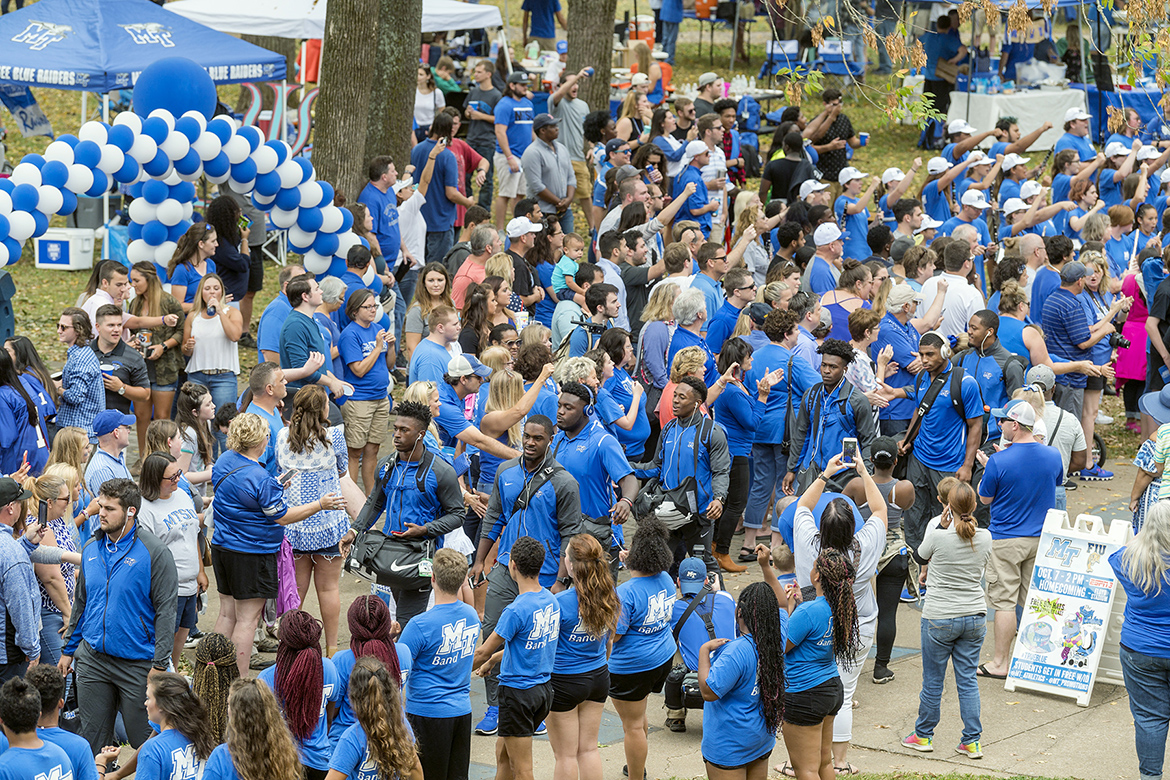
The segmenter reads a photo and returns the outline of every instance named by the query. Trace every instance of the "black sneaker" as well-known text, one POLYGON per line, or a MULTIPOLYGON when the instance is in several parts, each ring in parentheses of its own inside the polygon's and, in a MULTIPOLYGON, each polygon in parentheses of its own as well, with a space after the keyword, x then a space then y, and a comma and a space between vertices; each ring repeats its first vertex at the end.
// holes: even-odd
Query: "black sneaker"
POLYGON ((685 718, 674 718, 668 717, 665 722, 666 727, 672 732, 677 733, 686 733, 686 725, 685 718))
POLYGON ((239 346, 251 349, 256 349, 258 346, 256 339, 250 332, 245 332, 237 342, 239 346))
POLYGON ((894 680, 896 675, 887 666, 875 664, 873 672, 873 680, 874 684, 884 684, 894 680))
MULTIPOLYGON (((628 769, 628 765, 623 765, 623 776, 627 777, 629 776, 628 769)), ((647 780, 647 772, 644 768, 643 780, 647 780)))

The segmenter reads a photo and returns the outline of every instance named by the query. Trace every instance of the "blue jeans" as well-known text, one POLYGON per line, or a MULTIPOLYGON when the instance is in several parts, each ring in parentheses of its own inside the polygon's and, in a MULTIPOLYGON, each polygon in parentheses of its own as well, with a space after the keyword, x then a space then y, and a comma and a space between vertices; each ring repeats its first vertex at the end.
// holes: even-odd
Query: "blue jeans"
MULTIPOLYGON (((751 486, 744 515, 744 528, 760 529, 762 525, 774 493, 778 501, 782 496, 782 481, 787 471, 787 457, 781 454, 780 444, 758 443, 752 446, 752 468, 751 486)), ((750 546, 746 538, 744 546, 750 546)))
POLYGON ((428 231, 426 235, 425 251, 424 255, 425 263, 441 263, 447 253, 453 245, 454 239, 454 231, 452 227, 441 231, 428 231))
POLYGON ((1067 497, 1066 488, 1062 485, 1056 487, 1055 496, 1055 504, 1054 508, 1058 510, 1065 511, 1067 510, 1067 497))
POLYGON ((42 605, 41 614, 42 626, 40 636, 40 644, 41 648, 40 663, 56 664, 60 660, 62 645, 62 637, 59 632, 64 624, 63 617, 60 613, 47 610, 42 605))
POLYGON ((1120 645, 1120 659, 1135 727, 1135 746, 1142 780, 1155 780, 1162 777, 1166 741, 1170 719, 1170 658, 1149 656, 1120 645))
POLYGON ((961 742, 966 745, 981 738, 980 701, 977 673, 981 648, 986 634, 986 619, 984 615, 972 615, 956 618, 937 620, 921 619, 921 642, 923 677, 919 713, 914 732, 920 737, 931 738, 940 717, 940 703, 943 690, 948 657, 952 662, 963 727, 961 742))
POLYGON ((400 350, 403 342, 402 331, 406 311, 412 299, 418 276, 418 269, 412 269, 405 274, 402 279, 398 281, 395 288, 396 298, 393 315, 396 338, 400 350))
MULTIPOLYGON (((188 373, 188 381, 203 385, 209 389, 214 404, 217 410, 225 403, 236 403, 238 398, 237 375, 233 373, 208 374, 198 371, 188 373)), ((226 436, 217 430, 212 430, 218 444, 217 453, 223 451, 226 447, 226 436)))
POLYGON ((679 23, 662 21, 662 44, 663 50, 667 55, 666 63, 673 65, 675 61, 675 54, 677 43, 679 23))

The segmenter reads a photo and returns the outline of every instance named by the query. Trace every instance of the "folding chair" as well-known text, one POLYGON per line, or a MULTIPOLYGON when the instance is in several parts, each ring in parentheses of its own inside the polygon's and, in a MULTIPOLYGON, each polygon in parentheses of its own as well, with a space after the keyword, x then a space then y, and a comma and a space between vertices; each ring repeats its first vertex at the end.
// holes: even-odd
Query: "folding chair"
POLYGON ((827 75, 840 78, 843 90, 860 77, 864 75, 863 67, 854 61, 852 55, 852 42, 838 39, 826 39, 817 49, 817 59, 813 67, 827 75))

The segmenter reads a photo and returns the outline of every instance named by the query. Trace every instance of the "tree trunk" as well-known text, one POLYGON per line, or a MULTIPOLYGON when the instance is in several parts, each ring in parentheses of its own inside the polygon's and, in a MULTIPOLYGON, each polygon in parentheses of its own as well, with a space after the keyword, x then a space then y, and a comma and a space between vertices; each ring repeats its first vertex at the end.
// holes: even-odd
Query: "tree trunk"
MULTIPOLYGON (((286 61, 286 79, 291 84, 296 82, 296 59, 297 51, 296 40, 292 39, 269 36, 255 36, 246 34, 239 37, 247 42, 273 52, 284 56, 286 61)), ((268 87, 261 84, 261 93, 263 101, 263 109, 272 110, 275 100, 275 93, 268 87)), ((242 113, 247 107, 249 93, 241 85, 235 108, 237 113, 242 113)), ((297 93, 293 91, 288 98, 288 108, 296 108, 299 104, 297 93)))
POLYGON ((371 87, 375 80, 377 27, 379 0, 346 0, 330 3, 327 8, 320 71, 320 92, 315 111, 313 164, 319 179, 329 182, 353 202, 366 182, 364 152, 370 109, 371 87))
POLYGON ((380 21, 376 44, 370 48, 375 60, 368 105, 368 128, 364 145, 358 145, 367 160, 378 155, 390 154, 401 177, 409 161, 411 146, 409 135, 412 125, 421 37, 422 0, 376 0, 377 17, 380 21))
POLYGON ((592 110, 609 110, 613 31, 617 0, 572 0, 571 7, 567 8, 568 31, 567 36, 568 50, 567 73, 574 73, 585 67, 593 67, 595 72, 593 77, 582 81, 578 96, 587 102, 592 110))

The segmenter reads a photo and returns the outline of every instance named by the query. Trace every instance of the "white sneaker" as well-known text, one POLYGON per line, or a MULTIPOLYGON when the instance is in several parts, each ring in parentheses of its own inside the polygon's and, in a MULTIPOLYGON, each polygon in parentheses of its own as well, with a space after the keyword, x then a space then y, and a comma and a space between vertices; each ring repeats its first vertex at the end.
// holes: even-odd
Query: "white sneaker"
POLYGON ((1114 423, 1114 418, 1103 413, 1099 411, 1096 417, 1095 424, 1100 425, 1108 425, 1114 423))

